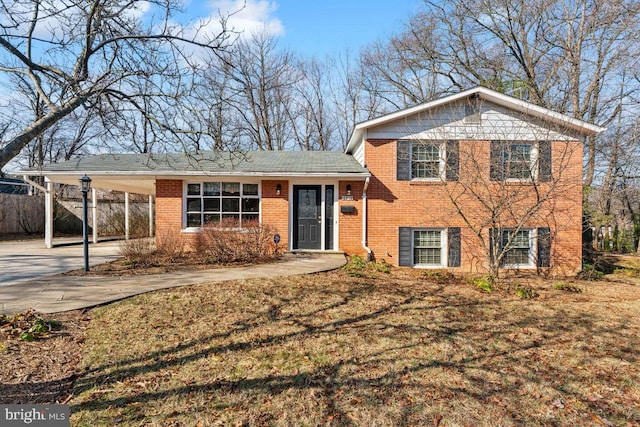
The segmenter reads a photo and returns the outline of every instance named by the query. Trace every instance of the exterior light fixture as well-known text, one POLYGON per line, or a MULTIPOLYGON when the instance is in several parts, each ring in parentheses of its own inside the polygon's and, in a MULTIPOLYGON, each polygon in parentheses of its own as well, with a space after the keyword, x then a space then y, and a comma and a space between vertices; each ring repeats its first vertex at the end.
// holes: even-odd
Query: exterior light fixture
POLYGON ((351 184, 347 184, 346 187, 347 195, 350 196, 351 196, 351 192, 352 188, 351 184))
POLYGON ((276 194, 279 195, 281 194, 282 186, 279 182, 276 186, 276 194))
POLYGON ((91 187, 91 179, 86 174, 79 179, 83 196, 83 237, 84 259, 84 271, 87 272, 89 271, 88 242, 88 204, 87 195, 91 187))

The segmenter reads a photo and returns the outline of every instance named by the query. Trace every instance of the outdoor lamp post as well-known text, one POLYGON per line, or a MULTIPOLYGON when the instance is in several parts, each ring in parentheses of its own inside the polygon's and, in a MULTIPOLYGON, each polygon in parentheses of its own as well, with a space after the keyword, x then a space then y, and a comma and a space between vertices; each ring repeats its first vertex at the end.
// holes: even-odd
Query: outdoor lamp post
POLYGON ((84 271, 89 272, 88 242, 88 193, 90 189, 91 185, 91 178, 86 175, 86 174, 79 179, 81 186, 81 190, 83 194, 83 237, 84 259, 84 271))

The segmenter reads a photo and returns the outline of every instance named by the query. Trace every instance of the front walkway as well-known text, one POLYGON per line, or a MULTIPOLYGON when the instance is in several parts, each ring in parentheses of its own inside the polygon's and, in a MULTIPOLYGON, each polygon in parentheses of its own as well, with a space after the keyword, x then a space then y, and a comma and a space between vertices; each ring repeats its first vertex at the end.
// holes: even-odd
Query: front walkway
POLYGON ((151 291, 195 284, 257 278, 268 278, 307 274, 337 269, 347 262, 343 254, 319 254, 287 255, 279 262, 252 266, 191 271, 184 271, 142 276, 87 277, 54 275, 5 286, 0 286, 0 314, 11 314, 32 308, 39 312, 52 313, 90 307, 151 291))

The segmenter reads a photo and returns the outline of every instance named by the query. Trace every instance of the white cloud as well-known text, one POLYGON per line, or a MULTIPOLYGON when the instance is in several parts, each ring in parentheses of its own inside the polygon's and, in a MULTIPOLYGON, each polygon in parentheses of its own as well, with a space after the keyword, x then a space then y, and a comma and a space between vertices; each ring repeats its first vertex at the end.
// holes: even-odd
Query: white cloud
POLYGON ((269 33, 276 36, 280 36, 284 35, 284 27, 281 21, 273 15, 277 8, 277 3, 269 0, 211 0, 210 5, 213 12, 210 18, 215 21, 220 15, 224 17, 228 15, 227 29, 245 34, 249 34, 253 32, 265 30, 269 33))

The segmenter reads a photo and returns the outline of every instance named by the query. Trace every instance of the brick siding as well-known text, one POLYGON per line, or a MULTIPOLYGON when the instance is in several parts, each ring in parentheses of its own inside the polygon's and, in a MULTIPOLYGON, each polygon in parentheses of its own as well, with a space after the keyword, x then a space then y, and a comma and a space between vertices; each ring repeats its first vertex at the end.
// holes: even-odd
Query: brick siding
POLYGON ((262 189, 261 210, 262 224, 271 226, 281 237, 279 247, 284 250, 288 249, 289 239, 288 231, 289 227, 288 180, 262 180, 262 189), (277 187, 278 183, 281 187, 281 191, 279 195, 277 193, 277 187))
MULTIPOLYGON (((471 222, 476 224, 487 219, 479 200, 459 191, 461 187, 458 183, 397 181, 396 176, 396 150, 397 144, 395 140, 367 140, 365 148, 365 159, 372 176, 368 191, 368 244, 377 260, 384 259, 393 265, 398 265, 398 237, 399 227, 432 227, 437 228, 462 227, 462 257, 460 271, 484 271, 487 267, 480 240, 467 226, 452 201, 452 196, 456 199, 471 222)), ((543 204, 540 210, 525 227, 550 227, 553 235, 552 255, 552 266, 558 274, 573 274, 581 269, 582 171, 582 146, 580 142, 552 142, 554 178, 558 180, 553 189, 553 197, 543 204)), ((489 181, 489 141, 460 141, 460 180, 483 179, 474 187, 477 191, 495 195, 501 191, 511 192, 510 187, 518 197, 514 197, 510 207, 516 217, 536 198, 535 186, 516 183, 493 183, 489 181), (474 168, 482 172, 473 177, 469 170, 474 168)), ((549 184, 538 184, 542 193, 549 192, 549 184)), ((487 228, 484 241, 489 241, 487 228)))

